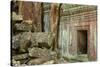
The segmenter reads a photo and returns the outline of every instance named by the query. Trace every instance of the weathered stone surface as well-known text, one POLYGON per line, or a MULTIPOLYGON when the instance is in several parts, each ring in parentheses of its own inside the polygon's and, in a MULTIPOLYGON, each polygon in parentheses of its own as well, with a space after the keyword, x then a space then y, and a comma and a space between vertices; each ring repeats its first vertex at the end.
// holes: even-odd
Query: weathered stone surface
MULTIPOLYGON (((12 37, 12 49, 17 50, 20 50, 20 52, 25 52, 27 49, 27 47, 28 49, 31 44, 30 42, 31 36, 31 32, 23 32, 25 33, 21 33, 16 35, 12 37)), ((19 51, 17 51, 17 52, 18 52, 19 51)))
POLYGON ((36 46, 36 48, 34 47, 32 48, 30 48, 29 51, 29 55, 32 57, 44 57, 48 56, 48 50, 46 49, 37 48, 36 46))
POLYGON ((38 47, 38 43, 35 38, 36 37, 31 37, 31 41, 30 39, 31 43, 31 46, 29 47, 38 47))
POLYGON ((32 20, 23 20, 23 22, 28 24, 32 24, 32 20))
POLYGON ((29 47, 32 47, 30 48, 34 47, 38 47, 45 48, 43 47, 48 48, 52 47, 54 36, 54 34, 50 33, 44 33, 40 32, 36 33, 29 32, 25 32, 20 34, 19 34, 15 36, 13 36, 12 43, 12 48, 15 49, 20 49, 21 52, 26 52, 29 47))
POLYGON ((13 66, 17 66, 20 65, 20 61, 15 61, 17 60, 12 59, 12 64, 13 66))
POLYGON ((27 53, 23 54, 16 55, 12 57, 14 60, 18 60, 27 59, 29 56, 29 54, 27 53))
POLYGON ((49 59, 47 60, 55 59, 57 56, 56 52, 54 52, 50 50, 43 48, 44 49, 40 48, 32 47, 34 48, 30 48, 29 51, 29 55, 32 57, 45 58, 49 59))
POLYGON ((12 12, 12 20, 15 21, 22 21, 23 19, 22 15, 18 15, 14 12, 12 12))
POLYGON ((25 23, 20 23, 22 24, 16 23, 15 26, 16 30, 25 31, 31 31, 32 27, 32 25, 25 23))
POLYGON ((12 49, 16 49, 14 50, 19 49, 20 40, 21 34, 19 34, 12 37, 12 49))
POLYGON ((54 34, 52 33, 48 33, 44 32, 46 33, 42 32, 44 33, 40 32, 38 33, 33 33, 32 36, 31 41, 33 42, 34 39, 38 44, 39 47, 43 47, 50 48, 52 46, 54 39, 54 34))
POLYGON ((51 61, 47 61, 42 64, 54 64, 55 61, 53 60, 49 60, 51 61))
POLYGON ((61 64, 62 63, 68 63, 68 61, 63 58, 61 58, 56 62, 61 64))
POLYGON ((37 65, 42 64, 47 61, 49 60, 46 58, 38 58, 36 59, 32 59, 26 64, 31 65, 37 65))
POLYGON ((31 37, 31 32, 25 32, 21 34, 20 41, 20 51, 22 52, 26 52, 29 47, 30 47, 31 43, 30 41, 31 37))

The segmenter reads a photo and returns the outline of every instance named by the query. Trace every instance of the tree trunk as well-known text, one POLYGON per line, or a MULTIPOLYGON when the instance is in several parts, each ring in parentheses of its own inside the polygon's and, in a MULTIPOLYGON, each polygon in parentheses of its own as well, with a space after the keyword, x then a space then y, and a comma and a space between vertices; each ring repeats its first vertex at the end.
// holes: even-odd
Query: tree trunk
POLYGON ((51 5, 50 17, 51 15, 50 19, 51 27, 51 32, 55 33, 55 44, 53 46, 55 47, 52 49, 56 50, 58 46, 58 41, 57 40, 58 36, 58 32, 59 26, 58 25, 59 21, 60 17, 59 19, 60 15, 58 14, 60 14, 59 5, 61 4, 54 4, 56 3, 52 4, 51 5))
POLYGON ((42 7, 42 3, 37 2, 35 3, 34 3, 33 16, 34 16, 33 21, 33 25, 32 23, 33 27, 33 31, 36 32, 42 32, 42 10, 43 12, 42 7))

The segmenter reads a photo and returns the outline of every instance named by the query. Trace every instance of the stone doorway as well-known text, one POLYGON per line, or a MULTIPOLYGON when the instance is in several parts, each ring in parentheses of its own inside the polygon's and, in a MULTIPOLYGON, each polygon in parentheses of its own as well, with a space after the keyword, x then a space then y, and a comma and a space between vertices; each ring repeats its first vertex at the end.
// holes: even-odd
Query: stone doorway
POLYGON ((87 49, 88 43, 88 34, 87 30, 77 30, 77 40, 78 52, 79 56, 81 54, 87 54, 88 52, 88 47, 87 49))

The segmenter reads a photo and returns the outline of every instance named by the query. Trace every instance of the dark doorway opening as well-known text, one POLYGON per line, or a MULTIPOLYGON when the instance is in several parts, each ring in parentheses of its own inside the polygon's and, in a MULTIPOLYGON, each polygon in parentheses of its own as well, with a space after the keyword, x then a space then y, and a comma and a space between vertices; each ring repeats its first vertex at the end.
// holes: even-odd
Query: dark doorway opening
POLYGON ((87 30, 78 30, 77 32, 77 36, 78 40, 77 38, 78 46, 78 54, 87 54, 87 50, 88 40, 87 30))

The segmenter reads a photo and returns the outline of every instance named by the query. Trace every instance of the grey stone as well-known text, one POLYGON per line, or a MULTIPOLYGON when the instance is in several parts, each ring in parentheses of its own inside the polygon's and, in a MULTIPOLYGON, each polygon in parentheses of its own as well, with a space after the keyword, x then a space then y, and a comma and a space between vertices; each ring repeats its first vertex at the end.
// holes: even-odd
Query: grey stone
POLYGON ((28 24, 32 24, 33 21, 31 20, 23 20, 23 22, 28 24))
POLYGON ((15 66, 19 66, 20 65, 20 61, 15 61, 17 60, 12 59, 12 65, 15 66))
POLYGON ((31 31, 32 29, 32 25, 25 23, 23 23, 19 24, 21 23, 17 23, 14 25, 16 30, 23 31, 31 31))
POLYGON ((36 33, 38 32, 34 33, 32 33, 31 43, 32 42, 33 44, 35 39, 36 43, 36 45, 37 43, 39 47, 41 47, 50 48, 53 44, 54 40, 54 36, 56 36, 52 33, 40 32, 36 33))
POLYGON ((54 59, 58 56, 57 55, 56 52, 49 50, 45 48, 41 49, 43 48, 32 47, 34 48, 30 48, 29 51, 29 56, 32 57, 45 58, 49 60, 54 59))
POLYGON ((12 20, 15 21, 22 21, 23 19, 22 15, 18 15, 14 12, 12 12, 12 20))
POLYGON ((30 41, 31 37, 31 32, 25 32, 21 34, 20 41, 20 52, 26 52, 29 47, 30 47, 31 43, 30 41))
POLYGON ((16 50, 20 50, 16 52, 26 52, 30 45, 31 45, 30 41, 31 37, 31 32, 23 32, 25 33, 21 33, 16 35, 12 37, 12 49, 16 50))
POLYGON ((12 37, 12 49, 16 49, 14 50, 19 49, 20 40, 21 34, 18 34, 12 37))
POLYGON ((13 56, 11 57, 15 60, 19 60, 26 59, 29 57, 29 54, 27 53, 23 54, 21 54, 13 56))
POLYGON ((45 57, 43 56, 47 57, 48 53, 48 51, 49 50, 36 47, 32 47, 34 48, 30 48, 29 51, 29 55, 32 57, 45 57))
POLYGON ((47 64, 45 65, 50 64, 54 64, 56 62, 53 60, 49 60, 51 61, 47 61, 42 64, 47 64))
POLYGON ((31 65, 37 65, 42 64, 47 61, 49 60, 45 58, 38 58, 36 59, 32 59, 26 64, 31 65))
POLYGON ((34 47, 36 47, 45 48, 43 47, 47 48, 51 48, 53 44, 54 34, 50 33, 46 33, 42 32, 44 33, 39 32, 35 33, 29 32, 26 32, 19 34, 13 37, 12 40, 12 48, 15 49, 20 49, 20 52, 26 52, 28 48, 32 47, 30 48, 34 47))

